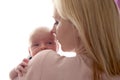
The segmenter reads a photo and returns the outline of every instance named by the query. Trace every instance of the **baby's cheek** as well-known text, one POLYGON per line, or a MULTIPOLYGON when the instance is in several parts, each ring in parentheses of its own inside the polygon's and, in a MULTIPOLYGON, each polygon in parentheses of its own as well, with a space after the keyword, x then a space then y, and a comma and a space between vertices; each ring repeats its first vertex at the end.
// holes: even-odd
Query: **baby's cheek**
POLYGON ((32 51, 32 56, 36 55, 40 50, 39 48, 36 48, 32 49, 31 53, 32 51))
POLYGON ((57 51, 58 49, 59 48, 55 45, 56 46, 52 46, 52 50, 57 51))

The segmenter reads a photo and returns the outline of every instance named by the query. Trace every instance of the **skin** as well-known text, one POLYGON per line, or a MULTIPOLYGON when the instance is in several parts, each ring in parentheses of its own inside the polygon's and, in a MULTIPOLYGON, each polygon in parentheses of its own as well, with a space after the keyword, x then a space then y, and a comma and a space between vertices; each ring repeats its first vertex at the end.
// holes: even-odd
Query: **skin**
MULTIPOLYGON (((29 48, 29 52, 32 57, 34 56, 40 51, 48 49, 53 49, 51 50, 57 51, 58 47, 57 43, 56 42, 55 36, 50 32, 46 32, 44 31, 42 32, 33 36, 35 37, 31 39, 31 43, 29 48)), ((13 70, 11 74, 10 74, 12 79, 13 79, 17 76, 23 76, 23 74, 27 72, 27 68, 29 60, 30 59, 24 58, 22 62, 13 70)))
POLYGON ((57 50, 56 46, 57 48, 56 42, 54 37, 51 33, 43 32, 40 34, 36 35, 34 39, 31 40, 31 44, 29 48, 29 52, 31 56, 35 56, 38 52, 46 49, 51 49, 55 51, 57 51, 57 50), (38 38, 38 36, 39 36, 39 37, 38 38))
POLYGON ((78 43, 77 42, 78 33, 77 32, 73 25, 70 21, 62 19, 58 14, 56 10, 54 12, 54 16, 53 16, 55 20, 54 26, 52 31, 56 34, 56 37, 59 42, 61 45, 62 50, 65 51, 75 51, 75 47, 76 48, 78 43))

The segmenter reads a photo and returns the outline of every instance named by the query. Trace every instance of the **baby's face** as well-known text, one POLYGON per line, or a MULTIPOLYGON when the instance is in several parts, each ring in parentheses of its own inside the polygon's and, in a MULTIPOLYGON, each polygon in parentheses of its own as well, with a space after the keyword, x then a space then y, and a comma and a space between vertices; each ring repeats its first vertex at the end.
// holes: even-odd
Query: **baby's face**
POLYGON ((48 49, 51 49, 55 51, 57 50, 56 46, 57 48, 55 37, 50 33, 43 33, 42 31, 42 33, 35 35, 34 39, 31 40, 31 45, 29 49, 30 55, 33 56, 35 55, 40 51, 48 49))

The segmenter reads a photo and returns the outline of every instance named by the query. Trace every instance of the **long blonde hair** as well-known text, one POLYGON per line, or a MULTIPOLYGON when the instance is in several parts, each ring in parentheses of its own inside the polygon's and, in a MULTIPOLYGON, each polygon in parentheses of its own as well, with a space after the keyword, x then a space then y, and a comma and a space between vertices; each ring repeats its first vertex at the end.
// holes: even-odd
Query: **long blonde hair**
POLYGON ((120 75, 120 17, 119 12, 115 4, 114 0, 53 0, 53 2, 57 11, 62 18, 70 20, 75 26, 79 34, 79 36, 83 42, 85 47, 88 52, 88 53, 93 60, 94 62, 94 69, 93 67, 94 73, 94 80, 100 80, 100 78, 99 76, 103 73, 105 73, 109 75, 110 76, 120 75))

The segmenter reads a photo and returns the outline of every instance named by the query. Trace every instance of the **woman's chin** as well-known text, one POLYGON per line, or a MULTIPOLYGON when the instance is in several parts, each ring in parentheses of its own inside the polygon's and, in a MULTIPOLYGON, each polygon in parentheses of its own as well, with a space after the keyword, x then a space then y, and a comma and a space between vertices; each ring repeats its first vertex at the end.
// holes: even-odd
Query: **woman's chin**
POLYGON ((74 49, 68 48, 66 48, 61 46, 61 50, 65 52, 75 52, 74 49))

